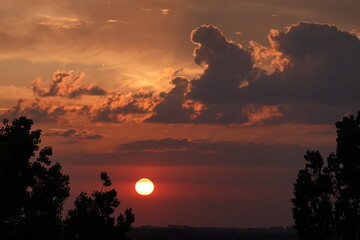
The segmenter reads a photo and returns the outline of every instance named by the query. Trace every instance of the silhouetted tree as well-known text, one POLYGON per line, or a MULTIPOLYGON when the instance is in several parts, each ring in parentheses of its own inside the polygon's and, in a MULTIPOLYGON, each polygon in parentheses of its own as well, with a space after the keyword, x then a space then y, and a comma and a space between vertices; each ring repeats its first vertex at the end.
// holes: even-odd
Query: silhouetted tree
POLYGON ((58 162, 52 165, 48 157, 52 155, 52 147, 46 147, 41 150, 37 159, 31 166, 31 171, 34 178, 34 183, 31 187, 31 191, 29 191, 29 199, 24 209, 25 221, 21 230, 22 236, 22 240, 29 236, 33 239, 62 239, 62 232, 63 228, 62 223, 62 216, 63 204, 66 198, 69 197, 69 177, 61 173, 61 166, 58 162))
POLYGON ((64 200, 69 196, 69 176, 61 174, 61 168, 60 164, 56 163, 52 165, 49 158, 52 154, 52 147, 46 147, 40 151, 38 156, 35 160, 32 158, 39 149, 41 130, 31 131, 32 120, 25 117, 16 118, 10 125, 8 120, 3 120, 3 125, 0 130, 0 239, 24 239, 25 237, 31 239, 61 239, 61 213, 64 200))
POLYGON ((308 151, 304 157, 306 161, 306 165, 305 169, 299 171, 297 179, 294 185, 294 198, 292 199, 293 207, 293 214, 296 228, 300 239, 314 240, 321 239, 329 239, 332 233, 333 225, 333 208, 331 200, 331 195, 333 192, 331 178, 328 168, 324 167, 324 163, 323 159, 318 151, 308 151))
POLYGON ((293 214, 295 225, 300 239, 334 239, 349 240, 360 239, 360 111, 356 119, 352 114, 350 117, 344 117, 342 121, 336 123, 337 133, 337 144, 336 153, 331 153, 327 159, 327 166, 324 166, 323 160, 319 152, 308 152, 305 156, 306 164, 305 169, 299 171, 298 177, 294 185, 293 214))
POLYGON ((343 240, 360 239, 360 113, 359 111, 357 118, 353 116, 343 118, 343 121, 336 123, 337 133, 337 142, 336 155, 331 158, 330 165, 334 174, 334 186, 336 195, 335 210, 335 216, 337 229, 343 240))
MULTIPOLYGON (((78 239, 95 240, 126 239, 126 233, 131 230, 131 226, 135 219, 132 209, 126 209, 125 215, 121 215, 117 218, 117 222, 115 224, 115 218, 111 217, 120 203, 116 197, 117 193, 115 189, 112 189, 108 191, 95 191, 89 196, 83 192, 75 199, 75 208, 69 211, 65 223, 65 238, 68 240, 78 239)), ((106 172, 102 172, 100 177, 103 182, 102 188, 111 186, 111 181, 106 172)))

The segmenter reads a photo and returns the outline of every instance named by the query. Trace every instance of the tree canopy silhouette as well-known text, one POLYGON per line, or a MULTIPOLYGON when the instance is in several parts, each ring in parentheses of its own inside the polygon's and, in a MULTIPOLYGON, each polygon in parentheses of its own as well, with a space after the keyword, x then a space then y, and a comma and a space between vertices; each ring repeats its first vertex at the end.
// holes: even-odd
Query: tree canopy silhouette
POLYGON ((30 131, 34 121, 25 117, 16 118, 10 125, 8 120, 3 120, 3 125, 0 130, 0 239, 61 239, 62 234, 62 221, 61 216, 64 201, 69 195, 69 177, 61 173, 61 165, 58 163, 53 164, 49 158, 52 154, 52 147, 46 147, 39 151, 39 144, 41 141, 41 130, 30 131))
POLYGON ((126 239, 126 233, 132 229, 132 224, 135 219, 132 209, 126 209, 124 214, 118 215, 116 223, 114 217, 112 216, 118 206, 119 206, 120 202, 117 198, 117 193, 115 189, 112 189, 108 191, 103 191, 103 187, 111 187, 111 181, 106 172, 102 172, 100 178, 103 182, 102 191, 95 191, 89 196, 83 192, 75 199, 75 209, 69 210, 65 222, 65 239, 70 240, 76 239, 83 240, 103 240, 122 239, 126 239))
POLYGON ((349 240, 360 239, 360 111, 355 119, 355 116, 344 117, 343 120, 336 123, 337 133, 337 143, 336 152, 329 154, 326 165, 321 155, 318 151, 308 151, 304 157, 306 161, 305 169, 299 171, 297 179, 294 185, 294 198, 292 198, 294 223, 300 239, 334 239, 349 240))
POLYGON ((135 218, 132 209, 126 209, 124 214, 119 215, 116 222, 112 215, 120 203, 118 199, 116 190, 103 191, 103 187, 109 187, 112 183, 107 173, 102 172, 100 177, 103 182, 101 191, 94 191, 90 197, 83 191, 76 199, 74 209, 69 211, 66 220, 62 221, 63 202, 69 197, 69 176, 62 173, 60 164, 51 162, 52 148, 47 146, 39 150, 41 130, 32 131, 33 120, 21 117, 10 123, 5 119, 0 130, 0 239, 13 240, 22 239, 53 240, 64 239, 64 222, 65 224, 65 239, 94 239, 98 240, 105 239, 126 239, 126 233, 130 231, 135 218))

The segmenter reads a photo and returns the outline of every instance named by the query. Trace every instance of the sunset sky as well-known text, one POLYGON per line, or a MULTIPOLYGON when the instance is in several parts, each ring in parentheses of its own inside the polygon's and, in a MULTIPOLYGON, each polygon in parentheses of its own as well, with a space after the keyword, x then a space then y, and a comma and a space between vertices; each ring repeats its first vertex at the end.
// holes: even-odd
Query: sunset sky
POLYGON ((299 169, 304 166, 303 156, 306 150, 320 150, 324 157, 336 147, 336 132, 334 124, 345 115, 354 114, 360 109, 360 1, 356 0, 174 0, 1 0, 0 8, 0 117, 11 119, 24 115, 34 120, 36 129, 42 129, 42 146, 52 145, 54 152, 53 160, 63 164, 63 172, 70 175, 71 195, 65 205, 65 210, 71 209, 74 198, 82 191, 101 190, 100 172, 107 171, 121 199, 120 211, 132 206, 136 217, 135 226, 150 225, 186 224, 191 226, 242 227, 267 227, 293 224, 291 214, 292 187, 299 169), (134 187, 136 181, 144 176, 155 182, 155 190, 149 197, 136 194, 134 187))

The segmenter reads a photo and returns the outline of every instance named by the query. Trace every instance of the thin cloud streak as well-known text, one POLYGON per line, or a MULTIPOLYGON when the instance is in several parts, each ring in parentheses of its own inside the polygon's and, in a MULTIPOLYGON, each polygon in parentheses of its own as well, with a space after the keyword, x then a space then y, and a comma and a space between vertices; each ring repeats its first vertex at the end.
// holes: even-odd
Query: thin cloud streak
POLYGON ((94 131, 90 130, 82 129, 84 130, 74 129, 67 129, 69 130, 58 131, 54 131, 49 133, 45 133, 44 136, 59 136, 67 138, 78 139, 82 139, 93 140, 100 139, 105 137, 105 135, 101 134, 95 134, 94 131))
MULTIPOLYGON (((142 140, 121 144, 114 147, 110 153, 93 153, 89 154, 83 153, 78 153, 74 156, 77 160, 76 164, 99 165, 158 166, 232 166, 237 167, 252 166, 263 167, 270 166, 275 167, 292 168, 301 166, 302 162, 302 156, 306 149, 297 145, 273 144, 247 143, 247 144, 229 141, 215 142, 210 142, 203 139, 179 138, 164 138, 159 140, 153 139, 142 140)), ((65 159, 62 159, 66 164, 72 164, 65 159)))

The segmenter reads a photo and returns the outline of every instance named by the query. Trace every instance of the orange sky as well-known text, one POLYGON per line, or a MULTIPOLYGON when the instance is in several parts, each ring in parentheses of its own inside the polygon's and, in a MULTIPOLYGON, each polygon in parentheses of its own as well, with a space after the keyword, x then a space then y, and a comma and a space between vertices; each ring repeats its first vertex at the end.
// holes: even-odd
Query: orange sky
POLYGON ((192 1, 148 0, 144 1, 108 0, 49 1, 43 0, 3 0, 0 4, 0 113, 4 119, 25 115, 35 120, 35 127, 43 130, 43 145, 51 145, 54 150, 53 159, 63 165, 64 172, 70 175, 72 195, 66 204, 66 209, 72 208, 72 202, 81 189, 90 192, 100 188, 99 173, 108 171, 122 202, 121 209, 132 207, 136 216, 135 225, 154 225, 183 224, 194 226, 216 226, 249 227, 292 225, 290 198, 297 172, 304 164, 302 157, 306 150, 319 149, 325 155, 334 150, 336 134, 334 123, 342 117, 360 110, 359 87, 360 21, 357 11, 360 5, 357 1, 317 0, 313 1, 257 0, 206 0, 192 1), (135 181, 146 176, 155 182, 155 191, 150 197, 137 196, 134 189, 135 181))

